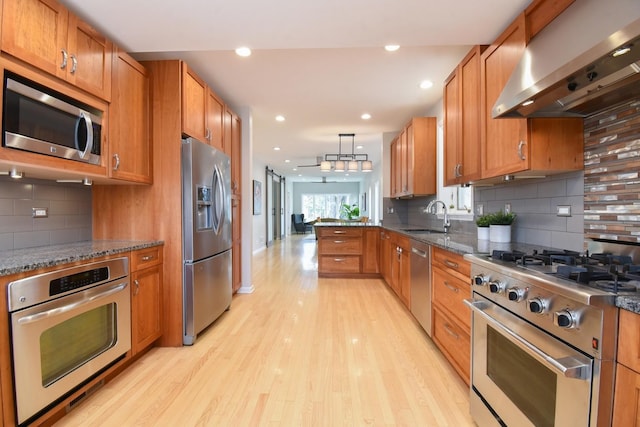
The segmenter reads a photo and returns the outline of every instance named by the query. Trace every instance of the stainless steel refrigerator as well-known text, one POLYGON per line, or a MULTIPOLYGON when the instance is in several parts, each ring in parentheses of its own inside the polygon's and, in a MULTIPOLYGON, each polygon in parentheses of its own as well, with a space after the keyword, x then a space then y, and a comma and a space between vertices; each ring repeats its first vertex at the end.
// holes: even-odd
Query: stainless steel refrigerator
POLYGON ((182 140, 182 160, 183 262, 183 302, 184 330, 183 343, 190 346, 194 343, 197 335, 214 321, 226 310, 230 307, 232 294, 232 259, 231 248, 232 244, 230 172, 230 159, 226 154, 192 138, 182 140))

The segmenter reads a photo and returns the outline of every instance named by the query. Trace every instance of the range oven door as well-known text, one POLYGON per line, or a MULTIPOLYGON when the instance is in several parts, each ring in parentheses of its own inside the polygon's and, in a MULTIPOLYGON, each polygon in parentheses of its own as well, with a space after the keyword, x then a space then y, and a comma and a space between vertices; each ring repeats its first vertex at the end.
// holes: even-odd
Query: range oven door
POLYGON ((474 293, 474 300, 465 302, 472 308, 472 366, 471 415, 481 427, 486 425, 531 426, 543 427, 550 426, 589 426, 591 416, 591 398, 594 373, 599 371, 598 361, 576 350, 481 296, 474 293))
POLYGON ((125 354, 131 347, 130 329, 131 321, 128 276, 119 280, 100 285, 22 310, 11 313, 13 356, 16 401, 18 424, 23 423, 125 354))

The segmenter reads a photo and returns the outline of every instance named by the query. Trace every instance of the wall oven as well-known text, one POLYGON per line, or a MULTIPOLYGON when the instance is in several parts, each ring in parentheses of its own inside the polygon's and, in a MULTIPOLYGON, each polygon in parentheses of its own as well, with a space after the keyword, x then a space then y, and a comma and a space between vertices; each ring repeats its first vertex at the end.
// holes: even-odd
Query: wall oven
POLYGON ((11 329, 11 337, 17 424, 24 424, 101 371, 126 355, 131 346, 131 330, 130 295, 127 258, 123 257, 58 270, 14 281, 8 284, 8 301, 11 329))
POLYGON ((3 146, 98 165, 101 160, 102 112, 90 106, 5 70, 3 92, 3 146))

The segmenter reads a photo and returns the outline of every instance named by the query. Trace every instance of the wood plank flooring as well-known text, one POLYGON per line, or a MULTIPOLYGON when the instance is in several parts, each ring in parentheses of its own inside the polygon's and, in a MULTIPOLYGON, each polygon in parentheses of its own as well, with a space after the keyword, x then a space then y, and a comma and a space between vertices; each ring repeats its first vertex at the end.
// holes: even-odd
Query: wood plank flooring
POLYGON ((56 426, 419 426, 473 426, 468 410, 468 389, 410 314, 380 279, 317 279, 316 239, 312 236, 292 236, 257 254, 253 260, 253 294, 235 296, 230 309, 198 338, 194 346, 179 348, 154 348, 136 363, 65 416, 56 426))

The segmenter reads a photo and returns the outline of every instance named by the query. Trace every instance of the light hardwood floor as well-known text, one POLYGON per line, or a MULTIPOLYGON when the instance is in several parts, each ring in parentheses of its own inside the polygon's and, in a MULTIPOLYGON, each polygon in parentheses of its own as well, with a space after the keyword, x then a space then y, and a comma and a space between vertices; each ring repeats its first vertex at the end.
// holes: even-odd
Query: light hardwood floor
POLYGON ((316 242, 312 235, 292 237, 255 255, 253 262, 254 294, 234 296, 231 308, 189 348, 154 348, 140 360, 69 413, 56 426, 419 426, 473 426, 468 411, 468 389, 410 314, 381 280, 317 279, 316 242))

